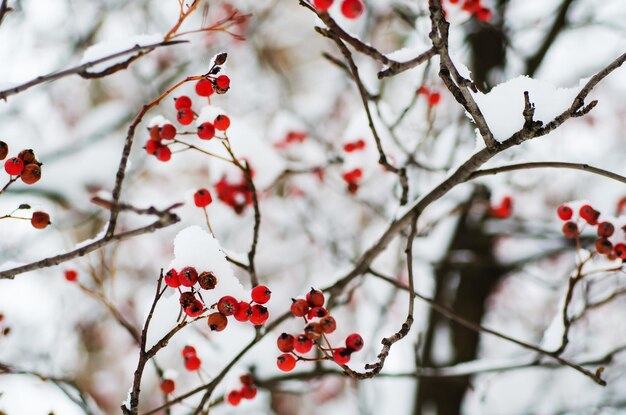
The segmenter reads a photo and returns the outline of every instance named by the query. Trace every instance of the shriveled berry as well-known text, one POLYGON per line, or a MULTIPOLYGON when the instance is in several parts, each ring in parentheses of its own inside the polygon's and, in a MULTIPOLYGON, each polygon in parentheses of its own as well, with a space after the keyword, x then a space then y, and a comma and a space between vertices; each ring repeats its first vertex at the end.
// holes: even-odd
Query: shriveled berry
POLYGON ((208 316, 208 322, 209 328, 213 331, 217 331, 217 332, 221 331, 225 329, 228 323, 227 317, 223 314, 219 312, 214 312, 208 316))
POLYGON ((177 288, 181 285, 177 271, 174 269, 170 269, 164 276, 164 281, 166 285, 173 288, 177 288))
POLYGON ((163 162, 167 162, 171 159, 172 153, 169 147, 165 146, 161 146, 156 150, 155 155, 157 159, 163 162))
POLYGON ((204 312, 204 307, 203 303, 199 300, 196 299, 191 305, 185 308, 184 309, 185 314, 190 317, 196 317, 200 315, 204 312))
POLYGON ((43 229, 50 225, 50 219, 48 214, 44 212, 38 211, 32 214, 31 220, 31 224, 34 228, 39 229, 43 229))
POLYGON ((195 88, 197 95, 207 97, 211 96, 214 92, 214 90, 213 85, 211 81, 207 79, 202 79, 196 83, 195 88))
POLYGON ((208 140, 212 139, 215 135, 215 128, 213 124, 209 122, 203 122, 197 129, 197 134, 199 138, 204 140, 208 140))
POLYGON ((39 164, 34 152, 32 149, 25 149, 21 151, 20 152, 17 157, 23 161, 24 165, 33 164, 39 164))
POLYGON ((309 309, 309 305, 307 301, 303 299, 292 299, 292 304, 290 309, 292 313, 295 317, 302 317, 306 315, 309 309))
POLYGON ((598 238, 595 243, 595 247, 598 253, 603 254, 609 254, 612 250, 613 246, 611 242, 607 239, 603 238, 598 238))
POLYGON ((293 335, 284 332, 278 337, 277 342, 277 346, 279 350, 285 353, 289 353, 290 352, 294 349, 294 345, 295 339, 293 335))
POLYGON ((1 160, 5 159, 8 154, 9 149, 7 143, 3 141, 0 141, 0 160, 1 160))
POLYGON ((347 348, 352 351, 355 352, 359 351, 363 348, 364 344, 363 338, 357 333, 353 333, 347 337, 345 341, 346 347, 347 348))
POLYGON ((5 170, 9 175, 14 176, 21 174, 24 168, 24 162, 20 159, 18 157, 14 157, 7 160, 4 165, 5 170))
POLYGON ((346 18, 351 19, 355 19, 359 17, 363 13, 364 9, 364 5, 362 0, 344 0, 341 6, 341 12, 346 18))
POLYGON ((217 302, 217 308, 219 312, 226 316, 233 315, 237 310, 239 302, 237 299, 231 296, 224 296, 217 302))
POLYGON ((575 238, 578 234, 578 226, 573 222, 569 221, 564 224, 562 228, 562 232, 566 238, 571 239, 575 238))
POLYGON ((190 97, 183 95, 184 96, 177 97, 175 100, 175 108, 176 110, 180 110, 186 108, 190 108, 192 105, 192 101, 190 97))
POLYGON ((185 358, 189 358, 195 356, 196 356, 196 350, 193 346, 187 345, 183 348, 182 352, 182 356, 185 358))
POLYGON ((218 115, 215 119, 213 123, 216 129, 222 131, 224 131, 228 129, 230 125, 230 118, 225 115, 218 115))
POLYGON ((41 176, 41 170, 40 166, 36 163, 32 163, 26 165, 21 173, 20 178, 24 183, 30 185, 35 183, 40 180, 41 176))
POLYGON ((201 365, 201 361, 198 357, 194 355, 189 357, 185 359, 185 368, 189 371, 195 371, 199 369, 201 365))
POLYGON ((311 320, 315 318, 322 318, 328 315, 328 311, 323 307, 312 307, 307 314, 307 320, 311 320))
POLYGON ((331 316, 326 316, 320 320, 319 325, 323 333, 328 334, 334 332, 336 329, 336 323, 335 319, 331 316))
POLYGON ((160 387, 161 391, 165 394, 171 394, 175 389, 175 384, 173 380, 169 379, 164 379, 161 383, 160 387))
POLYGON ((313 288, 311 288, 311 289, 306 295, 306 299, 310 307, 321 307, 324 305, 325 299, 324 294, 320 291, 313 288))
POLYGON ((184 108, 180 110, 178 110, 176 117, 178 122, 183 125, 190 125, 194 118, 194 114, 191 108, 184 108))
POLYGON ((217 277, 211 272, 202 272, 198 277, 198 283, 202 289, 209 290, 211 290, 215 288, 217 284, 217 277))
POLYGON ((281 354, 277 359, 277 367, 282 371, 288 372, 289 371, 293 370, 296 364, 296 360, 294 356, 290 354, 281 354))
POLYGON ((240 391, 234 390, 233 390, 228 393, 227 397, 227 401, 233 406, 237 406, 240 402, 242 398, 240 391))
MULTIPOLYGON (((179 302, 182 308, 184 309, 191 306, 195 303, 196 299, 194 293, 192 292, 184 292, 182 293, 181 293, 179 298, 179 302)), ((180 278, 180 273, 179 275, 179 280, 180 278)))
POLYGON ((198 276, 197 270, 193 267, 185 267, 180 271, 179 276, 179 280, 181 284, 186 287, 191 287, 196 284, 198 276))
POLYGON ((321 12, 325 12, 326 11, 332 6, 333 2, 333 0, 313 0, 313 5, 315 9, 321 12))
POLYGON ((251 309, 250 304, 246 302, 242 301, 240 301, 237 307, 236 311, 233 315, 236 320, 241 322, 245 322, 249 320, 252 312, 251 309))
POLYGON ((562 205, 558 207, 557 212, 558 217, 562 220, 566 221, 572 218, 573 214, 573 210, 568 206, 564 205, 562 205))
POLYGON ((241 395, 243 399, 247 399, 249 400, 254 399, 257 393, 257 388, 253 385, 246 385, 244 384, 240 391, 241 395))
POLYGON ((169 123, 164 125, 163 126, 160 131, 160 138, 168 140, 174 139, 176 135, 177 131, 175 126, 169 123))
POLYGON ((614 225, 609 222, 603 222, 598 225, 597 232, 598 236, 607 238, 614 234, 614 229, 615 231, 614 225))
POLYGON ((307 336, 304 334, 302 334, 297 336, 294 343, 294 348, 298 353, 302 353, 303 354, 307 353, 311 350, 313 345, 313 341, 307 336))
POLYGON ((240 376, 240 381, 243 385, 247 385, 249 386, 254 385, 254 376, 251 374, 248 373, 240 376))
POLYGON ((78 276, 78 275, 77 271, 73 270, 66 270, 65 273, 65 279, 68 281, 73 282, 77 280, 78 276))
POLYGON ((349 362, 352 351, 346 348, 342 347, 338 348, 333 351, 333 359, 336 363, 340 365, 344 365, 348 363, 349 362))
POLYGON ((203 188, 196 191, 194 195, 194 202, 197 207, 203 208, 207 206, 212 203, 212 197, 208 189, 203 188))
POLYGON ((315 322, 314 323, 310 323, 305 326, 304 329, 304 333, 309 339, 314 340, 318 339, 321 335, 323 332, 319 324, 320 323, 315 322))
POLYGON ((262 305, 256 304, 251 307, 250 322, 256 326, 261 325, 266 322, 269 317, 269 311, 262 305))
POLYGON ((253 301, 259 304, 264 304, 269 301, 271 296, 271 292, 267 286, 262 285, 258 285, 252 289, 251 293, 251 297, 253 301))

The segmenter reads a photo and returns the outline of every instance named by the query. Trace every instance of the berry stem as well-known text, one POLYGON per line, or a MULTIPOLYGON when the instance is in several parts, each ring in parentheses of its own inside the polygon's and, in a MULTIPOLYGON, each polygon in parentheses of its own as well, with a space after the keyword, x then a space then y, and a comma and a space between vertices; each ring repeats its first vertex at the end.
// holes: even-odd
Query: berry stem
POLYGON ((205 218, 207 226, 212 236, 215 238, 215 235, 212 229, 209 219, 208 213, 206 207, 203 207, 203 211, 205 218))

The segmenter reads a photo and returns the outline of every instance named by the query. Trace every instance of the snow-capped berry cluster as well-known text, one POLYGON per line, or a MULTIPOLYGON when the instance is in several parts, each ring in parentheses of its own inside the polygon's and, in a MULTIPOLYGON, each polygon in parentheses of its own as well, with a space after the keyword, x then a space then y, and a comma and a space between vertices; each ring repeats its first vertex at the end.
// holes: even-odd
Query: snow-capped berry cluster
POLYGON ((338 365, 343 365, 349 362, 351 354, 362 349, 364 343, 362 337, 356 333, 349 335, 345 340, 345 347, 332 348, 326 335, 336 331, 336 322, 324 307, 325 299, 324 295, 321 291, 311 288, 304 299, 293 299, 290 310, 294 317, 303 317, 305 325, 301 334, 295 335, 283 333, 277 338, 277 347, 283 353, 277 359, 277 367, 283 371, 291 371, 295 367, 298 360, 308 361, 327 360, 334 360, 338 365), (307 358, 303 356, 311 351, 314 345, 322 354, 322 358, 307 358))
MULTIPOLYGON (((252 193, 247 184, 245 177, 242 176, 238 182, 229 182, 226 176, 222 176, 220 180, 215 184, 215 189, 218 199, 232 208, 237 214, 241 214, 248 205, 252 205, 253 201, 252 193)), ((254 176, 254 171, 250 168, 250 175, 254 176)))
POLYGON ((599 221, 601 213, 588 204, 582 205, 577 211, 571 206, 565 204, 557 207, 557 214, 559 218, 565 222, 562 228, 562 232, 567 239, 577 239, 582 231, 584 226, 589 226, 596 227, 596 233, 598 238, 595 242, 595 249, 597 253, 606 256, 607 259, 612 260, 620 259, 626 261, 626 226, 622 226, 616 234, 616 225, 610 221, 599 221))
MULTIPOLYGON (((492 11, 488 8, 483 5, 480 0, 463 0, 461 7, 462 10, 467 12, 474 16, 479 20, 483 22, 486 22, 490 20, 492 16, 492 11)), ((459 3, 459 0, 447 0, 451 4, 455 4, 459 3)))
POLYGON ((231 390, 226 396, 226 401, 233 406, 238 406, 242 399, 253 400, 257 393, 257 389, 254 383, 254 377, 250 374, 245 374, 240 377, 240 379, 242 386, 239 390, 231 390))
POLYGON ((513 199, 509 196, 503 197, 498 205, 493 205, 489 206, 488 214, 492 217, 499 219, 506 219, 510 217, 512 213, 513 209, 513 199))
MULTIPOLYGON (((362 0, 343 0, 340 9, 343 16, 349 19, 355 19, 359 17, 363 12, 366 9, 362 0)), ((325 12, 331 7, 335 0, 312 0, 313 5, 317 10, 321 12, 325 12)))

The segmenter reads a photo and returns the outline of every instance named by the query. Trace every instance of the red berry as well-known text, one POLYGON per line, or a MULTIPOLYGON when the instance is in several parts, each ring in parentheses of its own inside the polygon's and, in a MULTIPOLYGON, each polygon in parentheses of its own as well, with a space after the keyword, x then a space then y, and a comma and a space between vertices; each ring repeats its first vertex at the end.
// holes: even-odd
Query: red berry
POLYGON ((194 114, 191 108, 184 108, 180 110, 179 109, 176 116, 179 123, 183 125, 190 125, 194 118, 194 114))
POLYGON ((198 357, 194 355, 189 357, 185 359, 185 368, 189 371, 195 371, 199 369, 201 365, 201 361, 198 357))
POLYGON ((364 342, 361 336, 357 333, 353 333, 347 337, 345 341, 346 347, 350 350, 354 352, 360 351, 363 347, 364 346, 364 342))
POLYGON ((323 332, 319 323, 317 322, 313 322, 308 324, 304 327, 304 333, 309 339, 314 340, 320 338, 323 332))
POLYGON ((287 372, 293 370, 296 364, 296 360, 294 356, 290 354, 281 354, 277 359, 277 365, 280 370, 283 371, 287 372))
POLYGON ((191 108, 192 104, 192 100, 187 96, 184 95, 177 98, 175 98, 175 108, 176 110, 180 110, 186 108, 191 108))
POLYGON ((146 151, 149 155, 154 155, 158 149, 161 145, 160 141, 153 140, 151 139, 152 140, 148 140, 145 147, 146 151))
POLYGON ((160 139, 160 128, 157 124, 149 128, 150 139, 152 140, 159 141, 160 139))
MULTIPOLYGON (((196 299, 194 293, 192 292, 184 292, 180 294, 179 301, 180 304, 183 309, 187 308, 191 306, 195 303, 196 299)), ((180 273, 179 275, 179 281, 180 279, 180 273)))
POLYGON ((2 141, 0 141, 0 160, 3 160, 8 155, 9 147, 8 149, 8 144, 2 141))
POLYGON ((240 391, 242 398, 250 400, 254 398, 255 397, 257 393, 257 389, 254 385, 250 385, 244 384, 244 385, 240 391))
POLYGON ((38 163, 30 163, 25 166, 19 178, 26 184, 30 185, 35 183, 40 180, 41 176, 41 169, 38 163))
POLYGON ((170 160, 172 155, 171 150, 166 146, 160 146, 156 151, 155 156, 156 154, 157 159, 163 162, 166 162, 170 160))
POLYGON ((313 0, 313 5, 315 9, 321 12, 324 12, 328 10, 332 5, 334 0, 313 0))
POLYGON ((225 329, 228 323, 227 317, 223 314, 219 312, 214 312, 208 316, 208 322, 209 328, 213 331, 217 331, 217 332, 221 331, 225 329))
POLYGON ((363 13, 364 9, 364 5, 362 0, 344 0, 341 6, 341 11, 344 16, 349 19, 355 19, 359 17, 363 13))
POLYGON ((177 131, 175 126, 169 123, 164 125, 161 129, 160 134, 160 138, 168 140, 174 139, 176 135, 177 131))
POLYGON ((164 379, 161 384, 160 387, 161 391, 165 394, 171 394, 175 389, 175 384, 173 380, 169 379, 164 379))
POLYGON ((209 122, 203 122, 197 129, 197 134, 199 138, 204 140, 208 140, 212 139, 215 135, 215 128, 213 124, 209 122))
POLYGON ((216 129, 222 131, 224 131, 228 129, 230 125, 230 118, 225 115, 218 115, 215 119, 213 123, 216 129))
POLYGON ((583 205, 580 209, 580 215, 588 224, 593 225, 597 224, 597 220, 600 214, 600 212, 596 211, 592 206, 588 205, 583 205))
POLYGON ((483 22, 486 22, 490 20, 492 16, 492 13, 490 9, 483 7, 476 11, 475 15, 477 19, 483 22))
POLYGON ((622 243, 619 243, 615 245, 614 249, 615 255, 621 259, 626 259, 626 244, 622 243))
POLYGON ((294 336, 284 332, 278 337, 277 341, 277 345, 278 349, 282 352, 287 353, 291 352, 294 348, 294 344, 295 340, 294 336))
POLYGON ((211 81, 207 79, 202 79, 196 83, 195 88, 197 95, 207 97, 211 96, 214 92, 214 90, 213 85, 211 81))
POLYGON ((326 316, 320 320, 319 325, 323 333, 328 334, 334 332, 336 329, 336 323, 335 319, 331 316, 326 316))
POLYGON ((352 351, 346 348, 342 347, 338 348, 333 351, 333 359, 336 363, 340 365, 344 365, 348 363, 349 362, 352 351))
POLYGON ((419 87, 416 93, 419 95, 429 95, 430 92, 428 88, 427 87, 422 85, 422 86, 419 87))
POLYGON ((463 3, 462 9, 468 12, 473 14, 478 12, 481 8, 480 0, 465 0, 464 5, 463 3))
POLYGON ((614 229, 615 231, 614 225, 609 222, 603 222, 598 225, 597 232, 598 236, 607 238, 614 234, 614 229))
POLYGON ((266 307, 256 304, 251 307, 250 322, 256 326, 261 325, 266 322, 269 317, 269 313, 266 307))
POLYGON ((224 90, 224 92, 229 89, 230 83, 230 78, 225 75, 221 75, 217 77, 215 81, 216 85, 219 89, 224 90))
POLYGON ((236 312, 239 303, 237 299, 231 296, 224 296, 217 302, 217 308, 219 312, 226 316, 232 315, 236 312))
POLYGON ((562 232, 566 238, 571 239, 575 238, 578 234, 578 226, 573 222, 569 221, 564 224, 562 228, 562 232))
POLYGON ((200 315, 204 312, 204 307, 203 303, 199 300, 196 299, 192 304, 185 308, 184 309, 185 314, 190 317, 196 317, 200 315))
POLYGON ((309 309, 309 305, 307 301, 303 299, 292 299, 291 311, 294 316, 297 317, 302 317, 306 315, 309 309))
POLYGON ((603 238, 598 238, 595 243, 595 247, 598 253, 603 254, 608 254, 612 251, 613 247, 611 242, 607 239, 603 238))
POLYGON ((191 287, 196 284, 198 276, 196 269, 192 267, 185 267, 180 271, 179 276, 179 280, 181 284, 186 287, 191 287))
POLYGON ((217 284, 217 279, 215 275, 211 272, 202 272, 198 277, 198 283, 202 289, 209 290, 211 290, 215 288, 217 284))
POLYGON ((255 287, 254 287, 251 292, 251 297, 253 301, 259 304, 263 304, 267 303, 270 299, 271 295, 271 292, 268 287, 267 287, 263 285, 259 285, 255 287))
POLYGON ((177 288, 181 285, 177 271, 175 269, 171 269, 165 274, 164 279, 164 281, 166 285, 173 288, 177 288))
POLYGON ((313 288, 311 288, 311 289, 306 295, 306 299, 310 307, 321 307, 324 305, 325 299, 324 294, 320 291, 313 288))
POLYGON ((242 398, 240 391, 234 390, 233 390, 228 393, 227 397, 227 401, 233 406, 237 406, 240 402, 242 398))
POLYGON ((565 205, 562 205, 558 207, 557 212, 558 217, 562 220, 566 221, 572 218, 573 214, 573 210, 569 207, 565 205))
POLYGON ((324 317, 328 315, 328 311, 323 307, 313 307, 308 311, 307 316, 307 320, 311 320, 315 318, 320 318, 324 317))
POLYGON ((182 352, 182 356, 185 358, 195 357, 196 355, 196 351, 194 347, 189 345, 187 345, 183 348, 182 352))
POLYGON ((49 216, 46 212, 37 211, 32 214, 31 220, 31 224, 34 228, 39 229, 43 229, 47 227, 51 222, 50 221, 49 216))
POLYGON ((77 280, 78 276, 78 275, 77 271, 73 270, 66 270, 65 273, 65 279, 72 282, 77 280))
POLYGON ((343 180, 348 183, 355 183, 359 181, 362 177, 362 171, 359 167, 355 169, 351 170, 343 174, 343 180))
POLYGON ((296 339, 294 344, 294 348, 298 353, 302 353, 303 354, 307 353, 312 349, 313 343, 311 339, 307 336, 304 334, 300 334, 296 339))
POLYGON ((251 315, 251 308, 249 303, 243 301, 239 302, 239 303, 235 312, 233 315, 236 320, 241 322, 245 322, 249 320, 251 315))
POLYGON ((8 174, 12 176, 16 176, 23 172, 24 167, 24 163, 21 159, 17 157, 14 157, 7 160, 4 165, 5 170, 8 174))
POLYGON ((431 106, 435 106, 439 104, 441 99, 441 94, 438 92, 433 92, 428 95, 428 104, 431 106))
POLYGON ((194 193, 194 202, 197 207, 203 208, 207 206, 212 203, 212 197, 208 189, 200 189, 194 193))

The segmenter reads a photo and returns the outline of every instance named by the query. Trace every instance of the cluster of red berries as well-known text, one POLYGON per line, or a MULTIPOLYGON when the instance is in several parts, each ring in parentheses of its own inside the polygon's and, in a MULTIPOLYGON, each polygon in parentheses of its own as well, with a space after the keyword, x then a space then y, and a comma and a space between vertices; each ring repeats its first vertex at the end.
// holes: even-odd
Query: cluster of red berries
POLYGON ((489 216, 499 219, 506 219, 510 217, 512 213, 513 208, 513 204, 511 196, 504 196, 501 201, 499 205, 494 206, 490 206, 488 212, 489 216))
MULTIPOLYGON (((185 368, 189 371, 196 371, 200 369, 202 361, 197 357, 196 351, 194 347, 187 344, 183 349, 181 353, 184 361, 185 368)), ((173 392, 173 387, 172 390, 173 392)))
POLYGON ((302 143, 308 136, 307 132, 299 131, 289 131, 282 140, 275 143, 274 147, 281 149, 286 147, 293 143, 302 143))
MULTIPOLYGON (((32 149, 24 149, 15 157, 10 158, 5 161, 4 168, 7 174, 11 176, 18 176, 26 184, 30 185, 35 183, 41 179, 41 168, 42 164, 38 161, 32 149)), ((8 145, 4 142, 0 141, 0 160, 5 159, 8 154, 8 145)))
POLYGON ((254 377, 250 374, 246 374, 239 377, 242 385, 241 389, 237 390, 232 390, 226 395, 226 399, 228 403, 236 407, 241 401, 243 399, 252 400, 257 394, 257 389, 254 383, 254 377))
POLYGON ((343 173, 342 178, 346 182, 347 186, 347 190, 352 194, 356 194, 359 188, 359 184, 362 178, 363 174, 362 170, 359 168, 355 168, 351 170, 343 173))
MULTIPOLYGON (((215 189, 218 199, 232 208, 237 214, 241 214, 244 210, 246 206, 251 205, 253 202, 252 194, 244 177, 243 176, 239 182, 229 182, 225 176, 223 176, 215 185, 215 189)), ((251 177, 255 173, 250 169, 251 177)))
MULTIPOLYGON (((461 9, 471 14, 481 21, 486 22, 490 20, 492 16, 492 11, 488 8, 483 6, 480 0, 464 0, 461 9)), ((457 4, 460 0, 447 0, 452 4, 457 4)))
POLYGON ((441 95, 440 93, 435 91, 431 91, 428 87, 422 85, 419 89, 418 87, 417 94, 419 95, 423 95, 427 97, 427 101, 430 107, 431 106, 435 106, 439 104, 441 100, 441 95))
POLYGON ((358 139, 358 140, 351 142, 346 143, 343 148, 345 152, 350 153, 355 151, 362 150, 365 148, 366 144, 364 140, 362 139, 358 139))
POLYGON ((283 353, 277 359, 277 367, 283 371, 290 371, 295 368, 297 360, 333 360, 340 365, 344 365, 349 362, 351 354, 362 349, 364 343, 362 337, 356 333, 349 335, 345 340, 345 347, 332 348, 326 336, 336 330, 336 321, 324 307, 325 297, 321 291, 311 288, 304 299, 292 299, 291 312, 294 317, 303 317, 305 324, 303 333, 295 336, 287 333, 282 333, 277 340, 277 347, 283 353), (302 356, 312 350, 314 344, 324 357, 320 359, 306 358, 302 356))
MULTIPOLYGON (((343 16, 349 19, 355 19, 359 17, 363 12, 365 8, 364 4, 362 0, 343 0, 341 7, 341 12, 343 16)), ((334 0, 313 0, 313 5, 318 11, 322 12, 326 12, 333 4, 334 0)))
MULTIPOLYGON (((582 221, 582 225, 597 226, 596 232, 598 237, 595 243, 595 248, 598 253, 605 256, 610 260, 618 259, 626 260, 626 226, 623 225, 621 234, 615 234, 615 225, 608 221, 599 221, 601 213, 588 204, 584 204, 578 211, 578 216, 582 221)), ((569 205, 562 205, 557 208, 557 214, 559 218, 565 222, 562 228, 562 232, 566 238, 571 239, 578 238, 582 229, 578 225, 574 210, 569 205)))

